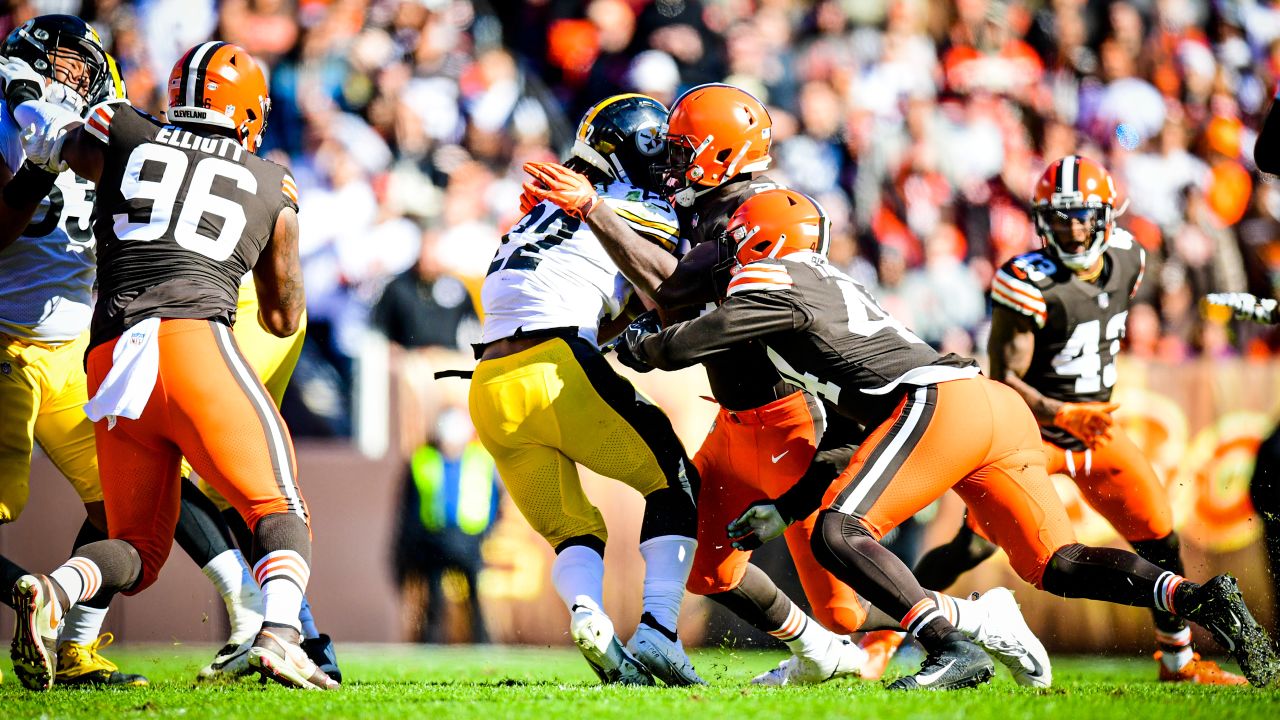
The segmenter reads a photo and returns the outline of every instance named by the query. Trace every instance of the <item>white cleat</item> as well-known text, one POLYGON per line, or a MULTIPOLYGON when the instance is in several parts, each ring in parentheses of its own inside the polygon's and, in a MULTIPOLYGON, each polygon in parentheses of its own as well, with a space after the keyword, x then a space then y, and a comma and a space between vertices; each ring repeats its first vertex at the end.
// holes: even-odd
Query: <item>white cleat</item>
POLYGON ((236 644, 230 642, 219 650, 211 663, 200 670, 196 679, 201 682, 214 682, 235 680, 253 673, 253 668, 249 663, 249 652, 252 646, 252 637, 247 641, 236 644))
POLYGON ((52 688, 55 676, 57 639, 63 613, 56 596, 53 580, 46 575, 22 575, 13 585, 12 603, 17 615, 14 636, 11 646, 11 657, 16 675, 23 686, 30 690, 47 691, 52 688))
POLYGON ((847 637, 833 634, 831 643, 826 651, 818 658, 810 658, 794 655, 780 662, 778 666, 753 678, 751 684, 766 686, 807 685, 819 684, 839 677, 860 677, 865 662, 868 656, 866 652, 847 637))
POLYGON ((299 633, 291 628, 263 627, 249 649, 248 663, 264 677, 287 687, 320 690, 336 690, 341 686, 319 669, 299 645, 299 633))
POLYGON ((986 619, 981 628, 971 639, 1007 667, 1019 685, 1048 689, 1053 681, 1050 659, 1044 647, 1027 625, 1012 592, 1006 588, 998 587, 979 595, 975 593, 969 598, 986 611, 986 619))
POLYGON ((678 639, 673 641, 657 629, 641 622, 628 643, 628 650, 653 674, 669 686, 707 685, 697 673, 678 639))
POLYGON ((602 683, 644 686, 651 686, 655 684, 648 670, 626 650, 616 636, 612 622, 603 612, 581 605, 575 605, 571 617, 570 631, 575 643, 602 683))

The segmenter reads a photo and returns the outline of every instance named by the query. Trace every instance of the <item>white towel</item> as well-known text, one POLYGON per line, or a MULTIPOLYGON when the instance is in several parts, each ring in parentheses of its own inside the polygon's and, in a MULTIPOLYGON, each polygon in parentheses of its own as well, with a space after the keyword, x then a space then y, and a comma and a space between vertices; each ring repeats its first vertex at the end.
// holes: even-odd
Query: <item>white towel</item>
POLYGON ((118 338, 114 346, 112 367, 93 398, 84 407, 85 414, 95 423, 105 417, 108 421, 108 430, 114 428, 118 416, 137 420, 145 408, 156 383, 159 366, 158 332, 160 325, 160 318, 148 318, 128 329, 118 338))

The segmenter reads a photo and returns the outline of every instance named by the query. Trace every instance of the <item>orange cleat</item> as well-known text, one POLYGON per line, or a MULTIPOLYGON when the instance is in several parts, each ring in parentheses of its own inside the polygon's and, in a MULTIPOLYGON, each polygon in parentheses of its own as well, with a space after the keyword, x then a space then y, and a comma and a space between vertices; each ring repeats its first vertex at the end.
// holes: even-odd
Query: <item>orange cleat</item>
POLYGON ((879 630, 865 633, 859 645, 867 653, 868 657, 863 666, 861 676, 862 680, 879 680, 885 672, 894 654, 902 643, 904 639, 904 632, 890 630, 879 630))
POLYGON ((1194 654, 1192 660, 1178 671, 1170 670, 1161 660, 1163 653, 1158 650, 1154 655, 1159 667, 1159 682, 1187 682, 1199 684, 1218 685, 1248 685, 1247 679, 1240 675, 1222 669, 1216 662, 1202 659, 1198 653, 1194 654))

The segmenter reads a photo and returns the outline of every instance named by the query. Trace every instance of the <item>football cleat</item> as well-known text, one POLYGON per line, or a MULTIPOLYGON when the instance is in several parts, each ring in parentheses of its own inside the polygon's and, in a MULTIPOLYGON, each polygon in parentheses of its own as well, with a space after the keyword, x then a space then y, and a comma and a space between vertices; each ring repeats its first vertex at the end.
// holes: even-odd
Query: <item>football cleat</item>
POLYGON ((644 686, 651 686, 655 684, 651 674, 617 639, 612 622, 603 612, 581 605, 574 605, 572 612, 570 633, 588 663, 603 683, 644 686))
POLYGON ((656 628, 642 622, 637 627, 636 631, 628 643, 628 650, 655 676, 669 686, 707 685, 697 673, 678 639, 673 641, 656 628))
POLYGON ((875 681, 882 677, 898 649, 902 644, 905 638, 905 633, 892 630, 879 630, 865 633, 859 645, 867 654, 861 673, 861 679, 875 681))
POLYGON ((20 577, 15 583, 13 589, 13 606, 17 614, 14 636, 11 646, 11 657, 16 675, 23 686, 34 691, 49 691, 53 685, 56 667, 58 627, 61 623, 63 611, 57 599, 53 581, 48 576, 31 574, 20 577))
POLYGON ((860 677, 867 658, 867 653, 846 636, 832 635, 831 643, 825 652, 818 658, 809 658, 793 655, 780 663, 777 667, 759 675, 752 679, 751 684, 769 686, 802 685, 817 684, 841 677, 860 677))
POLYGON ((1196 684, 1237 686, 1248 684, 1248 680, 1244 677, 1223 669, 1215 662, 1201 659, 1198 653, 1194 654, 1192 660, 1178 670, 1172 670, 1161 660, 1163 652, 1157 651, 1154 656, 1159 666, 1159 682, 1186 682, 1196 684))
POLYGON ((900 678, 887 686, 889 690, 913 691, 918 690, 950 690, 972 687, 990 681, 994 673, 994 665, 985 652, 975 643, 961 638, 944 643, 936 652, 929 654, 920 670, 914 675, 900 678))
POLYGON ((102 656, 99 651, 113 643, 115 637, 110 633, 104 633, 91 643, 84 645, 68 641, 58 645, 55 684, 62 686, 90 685, 133 686, 145 686, 150 683, 144 675, 121 672, 116 664, 102 656))
POLYGON ((342 683, 342 674, 336 659, 336 654, 332 640, 327 634, 321 634, 317 637, 303 640, 301 646, 311 660, 326 674, 338 683, 342 683))
POLYGON ((979 630, 970 638, 1009 669, 1018 685, 1042 688, 1051 687, 1052 673, 1050 659, 1044 647, 1027 625, 1012 592, 1004 587, 996 587, 981 595, 974 593, 969 599, 985 609, 986 618, 979 630))
POLYGON ((251 640, 236 644, 227 643, 215 655, 213 661, 198 672, 197 681, 204 682, 213 682, 237 679, 252 674, 254 670, 249 663, 249 652, 253 644, 251 640))
POLYGON ((1218 643, 1228 651, 1240 666, 1249 683, 1257 687, 1266 687, 1280 672, 1280 660, 1266 632, 1256 621, 1245 604, 1236 579, 1229 575, 1218 575, 1194 591, 1187 608, 1178 608, 1178 614, 1210 631, 1218 643))
POLYGON ((334 690, 341 688, 339 684, 319 669, 302 648, 298 631, 290 627, 264 626, 255 639, 249 651, 249 664, 264 677, 287 687, 303 689, 334 690))

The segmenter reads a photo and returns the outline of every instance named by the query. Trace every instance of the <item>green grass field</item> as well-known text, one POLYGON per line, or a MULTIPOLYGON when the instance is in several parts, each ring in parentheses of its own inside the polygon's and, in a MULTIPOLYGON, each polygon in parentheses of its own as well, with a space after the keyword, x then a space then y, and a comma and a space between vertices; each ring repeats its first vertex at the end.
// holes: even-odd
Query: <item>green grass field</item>
POLYGON ((113 647, 112 657, 125 669, 150 675, 151 687, 114 690, 59 690, 38 696, 18 686, 6 662, 0 694, 0 718, 116 718, 149 717, 282 719, 293 718, 516 718, 672 720, 676 718, 810 720, 818 718, 1016 720, 1023 718, 1223 719, 1280 717, 1280 686, 1265 690, 1160 685, 1152 681, 1155 668, 1150 660, 1055 658, 1055 687, 1045 692, 1018 688, 1002 669, 993 683, 980 689, 936 694, 890 694, 878 684, 839 680, 819 687, 752 688, 748 678, 783 658, 779 653, 710 650, 694 654, 694 661, 711 686, 693 689, 600 687, 575 651, 568 649, 490 648, 421 648, 402 646, 339 646, 347 682, 342 691, 301 693, 249 681, 230 686, 195 686, 191 679, 213 648, 182 646, 113 647))

